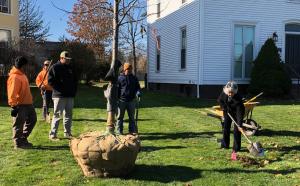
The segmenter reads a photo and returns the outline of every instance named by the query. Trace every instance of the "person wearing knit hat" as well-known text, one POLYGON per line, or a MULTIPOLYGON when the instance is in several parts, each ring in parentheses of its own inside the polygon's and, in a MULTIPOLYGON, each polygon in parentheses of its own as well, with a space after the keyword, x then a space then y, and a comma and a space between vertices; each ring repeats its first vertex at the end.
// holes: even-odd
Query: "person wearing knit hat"
POLYGON ((28 62, 26 58, 22 56, 18 56, 15 60, 14 67, 10 70, 9 77, 7 81, 7 87, 8 103, 11 108, 11 114, 13 121, 13 140, 15 149, 22 148, 29 148, 33 146, 27 139, 31 133, 36 123, 36 114, 35 110, 33 106, 33 101, 32 96, 29 85, 29 82, 24 72, 24 67, 28 62))
POLYGON ((123 122, 125 111, 126 110, 127 110, 129 118, 129 133, 137 133, 137 129, 135 123, 134 118, 136 106, 135 98, 140 96, 141 95, 140 90, 141 90, 139 82, 136 76, 132 74, 132 68, 131 64, 127 63, 123 63, 123 73, 119 76, 118 81, 119 87, 119 110, 116 127, 117 131, 116 132, 120 134, 123 134, 123 122))
POLYGON ((218 101, 220 105, 223 110, 223 138, 221 142, 221 148, 229 148, 230 140, 230 130, 232 121, 230 117, 229 118, 228 113, 232 116, 233 116, 235 120, 239 126, 239 129, 235 124, 234 127, 234 139, 232 155, 231 156, 232 160, 237 160, 237 152, 240 151, 241 145, 241 132, 238 130, 242 130, 241 126, 242 126, 245 109, 242 99, 238 91, 238 85, 233 81, 229 81, 223 88, 223 90, 218 99, 218 101))
POLYGON ((36 84, 38 88, 40 88, 43 101, 43 106, 42 115, 45 122, 50 123, 51 117, 50 119, 50 114, 49 109, 52 99, 52 88, 48 83, 48 72, 50 67, 51 61, 47 60, 46 60, 42 63, 44 64, 42 70, 41 70, 36 78, 36 84))

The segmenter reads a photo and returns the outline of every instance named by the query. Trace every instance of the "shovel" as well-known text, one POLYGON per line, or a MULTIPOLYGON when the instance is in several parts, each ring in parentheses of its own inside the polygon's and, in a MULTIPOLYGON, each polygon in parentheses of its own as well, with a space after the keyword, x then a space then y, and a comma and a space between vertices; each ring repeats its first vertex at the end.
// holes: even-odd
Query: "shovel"
POLYGON ((140 99, 140 97, 137 97, 136 109, 135 122, 136 133, 138 133, 138 124, 137 126, 138 120, 138 114, 140 99))
POLYGON ((228 112, 228 115, 232 120, 234 123, 238 128, 238 129, 243 135, 247 140, 250 145, 248 145, 247 149, 249 150, 250 154, 252 154, 254 156, 264 156, 264 148, 263 150, 262 146, 260 142, 255 142, 253 143, 247 136, 244 132, 242 128, 238 126, 238 125, 231 115, 228 112))

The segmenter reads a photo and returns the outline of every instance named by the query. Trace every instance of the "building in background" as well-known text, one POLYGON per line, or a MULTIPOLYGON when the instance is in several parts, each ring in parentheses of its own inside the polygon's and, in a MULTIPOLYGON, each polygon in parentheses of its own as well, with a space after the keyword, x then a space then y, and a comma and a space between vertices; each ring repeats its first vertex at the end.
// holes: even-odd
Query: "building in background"
POLYGON ((199 97, 210 97, 215 98, 221 91, 222 86, 229 80, 235 80, 239 84, 241 88, 246 88, 249 83, 252 66, 252 62, 259 52, 261 47, 267 39, 274 36, 277 41, 276 44, 280 51, 281 56, 286 65, 291 68, 291 75, 295 83, 297 83, 296 74, 300 74, 300 0, 280 0, 272 1, 268 0, 252 1, 222 0, 148 0, 147 8, 148 18, 148 45, 147 49, 148 55, 148 76, 149 88, 155 90, 176 92, 182 94, 199 97))
POLYGON ((11 68, 11 64, 9 64, 9 60, 11 52, 11 48, 18 48, 19 38, 19 7, 18 0, 0 0, 0 88, 1 86, 0 93, 0 101, 6 101, 6 86, 7 74, 10 68, 11 68))
POLYGON ((19 42, 19 9, 18 0, 0 0, 0 43, 1 43, 0 47, 4 45, 12 42, 17 43, 19 42))

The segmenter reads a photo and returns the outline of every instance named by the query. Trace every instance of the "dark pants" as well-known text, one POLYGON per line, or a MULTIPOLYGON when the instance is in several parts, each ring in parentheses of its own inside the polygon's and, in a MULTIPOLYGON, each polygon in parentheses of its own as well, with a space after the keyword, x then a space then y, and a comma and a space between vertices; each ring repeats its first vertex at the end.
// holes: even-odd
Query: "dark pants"
MULTIPOLYGON (((230 132, 232 120, 231 119, 225 111, 224 113, 224 123, 223 134, 223 138, 221 146, 225 148, 229 148, 230 140, 230 132)), ((241 133, 238 129, 236 125, 234 123, 234 130, 233 135, 234 133, 234 139, 233 150, 237 152, 238 151, 240 151, 241 147, 241 133)), ((236 119, 233 114, 232 114, 235 120, 236 122, 236 119)))
POLYGON ((18 113, 16 117, 12 117, 13 121, 13 135, 12 137, 15 145, 18 146, 22 145, 25 142, 27 142, 27 139, 30 134, 32 131, 36 123, 37 119, 36 113, 34 108, 33 105, 19 105, 19 109, 18 113))
POLYGON ((126 109, 128 114, 129 120, 129 133, 133 133, 136 132, 135 122, 134 118, 135 112, 135 108, 136 104, 134 99, 133 101, 127 102, 125 102, 119 101, 119 109, 118 118, 116 126, 117 130, 118 133, 123 134, 123 122, 125 111, 126 109))
POLYGON ((44 119, 46 119, 46 116, 49 115, 49 111, 50 105, 52 101, 52 91, 47 90, 42 92, 43 104, 43 110, 42 114, 44 119))

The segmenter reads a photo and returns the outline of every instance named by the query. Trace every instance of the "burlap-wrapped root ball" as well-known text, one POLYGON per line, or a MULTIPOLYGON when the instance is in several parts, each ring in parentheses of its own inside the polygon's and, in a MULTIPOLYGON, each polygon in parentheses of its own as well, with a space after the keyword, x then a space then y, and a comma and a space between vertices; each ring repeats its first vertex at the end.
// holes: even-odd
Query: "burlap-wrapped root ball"
POLYGON ((140 149, 140 141, 138 135, 104 135, 99 132, 88 132, 90 133, 83 134, 78 138, 73 138, 70 142, 70 147, 72 152, 74 156, 81 168, 85 176, 90 177, 119 177, 128 175, 134 167, 136 158, 138 153, 140 149))

